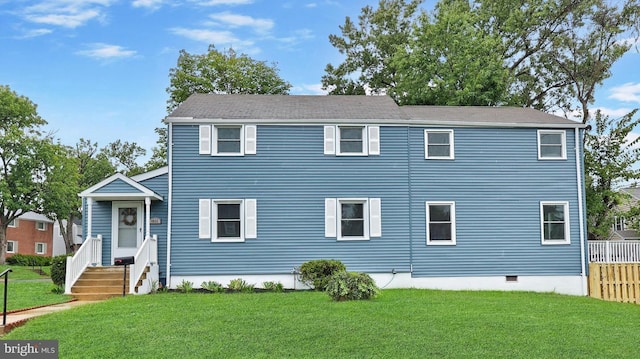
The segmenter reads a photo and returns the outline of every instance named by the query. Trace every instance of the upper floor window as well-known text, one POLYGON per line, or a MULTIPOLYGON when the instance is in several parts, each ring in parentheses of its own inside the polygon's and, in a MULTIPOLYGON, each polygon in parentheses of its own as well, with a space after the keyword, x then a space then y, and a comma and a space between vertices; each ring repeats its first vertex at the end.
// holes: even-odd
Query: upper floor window
POLYGON ((453 130, 435 130, 429 129, 424 132, 425 150, 425 159, 454 159, 454 139, 453 130))
POLYGON ((18 243, 15 241, 7 241, 7 248, 6 252, 9 253, 16 253, 17 251, 18 243))
POLYGON ((46 222, 38 221, 36 223, 36 229, 40 231, 46 231, 47 229, 47 224, 46 222))
POLYGON ((347 156, 352 155, 359 156, 376 155, 380 154, 380 131, 379 126, 349 125, 341 125, 337 126, 324 126, 324 154, 330 154, 343 155, 347 156))
POLYGON ((256 154, 257 138, 257 127, 254 125, 201 125, 199 128, 199 154, 208 154, 218 156, 241 156, 247 154, 256 154))
POLYGON ((538 159, 562 160, 566 159, 566 132, 563 130, 538 130, 538 159))
POLYGON ((36 244, 35 242, 35 253, 38 254, 46 254, 46 243, 37 242, 36 244))
POLYGON ((426 221, 427 245, 456 245, 455 209, 455 202, 426 202, 426 221))
POLYGON ((625 229, 625 217, 621 217, 615 216, 614 219, 614 228, 612 228, 616 231, 624 231, 625 229))
POLYGON ((542 235, 541 234, 542 244, 570 244, 569 227, 569 219, 568 202, 540 202, 541 229, 542 235))
POLYGON ((8 227, 15 228, 16 228, 18 224, 18 220, 16 219, 14 219, 8 223, 8 227))
POLYGON ((257 208, 255 199, 199 199, 199 238, 204 239, 210 239, 215 242, 241 242, 247 239, 253 239, 257 238, 257 208))

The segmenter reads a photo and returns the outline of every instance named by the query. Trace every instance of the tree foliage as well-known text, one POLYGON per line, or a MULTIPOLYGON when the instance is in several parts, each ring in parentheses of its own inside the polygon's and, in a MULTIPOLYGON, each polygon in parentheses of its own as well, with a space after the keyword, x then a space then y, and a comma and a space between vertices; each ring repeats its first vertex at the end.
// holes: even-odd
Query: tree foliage
POLYGON ((617 208, 626 198, 624 193, 618 190, 622 184, 640 179, 640 170, 637 166, 640 162, 640 138, 631 136, 633 129, 640 124, 640 117, 636 117, 638 110, 635 110, 619 119, 613 119, 597 111, 594 118, 589 123, 593 128, 585 134, 585 152, 584 159, 586 178, 585 178, 587 210, 587 217, 589 238, 598 239, 609 239, 610 233, 617 208))

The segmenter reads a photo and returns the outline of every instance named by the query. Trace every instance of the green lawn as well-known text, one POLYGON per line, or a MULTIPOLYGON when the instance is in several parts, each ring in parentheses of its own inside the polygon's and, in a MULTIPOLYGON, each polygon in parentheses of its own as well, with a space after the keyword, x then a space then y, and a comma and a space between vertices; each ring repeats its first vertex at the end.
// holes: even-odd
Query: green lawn
POLYGON ((380 297, 370 301, 352 302, 332 302, 326 294, 314 292, 277 293, 204 294, 198 293, 187 294, 173 293, 119 298, 37 318, 7 334, 3 339, 59 339, 60 358, 222 358, 239 357, 274 358, 638 358, 637 344, 640 340, 640 306, 600 301, 595 299, 548 294, 508 292, 459 292, 416 290, 385 290, 380 297))
MULTIPOLYGON (((0 265, 0 273, 9 267, 13 270, 9 275, 7 306, 8 311, 64 302, 71 300, 71 296, 55 294, 50 291, 55 287, 51 281, 49 276, 42 276, 32 270, 31 267, 15 266, 0 265)), ((3 308, 2 300, 4 293, 4 277, 0 279, 0 315, 3 308)), ((50 267, 41 267, 45 272, 50 273, 50 267)))

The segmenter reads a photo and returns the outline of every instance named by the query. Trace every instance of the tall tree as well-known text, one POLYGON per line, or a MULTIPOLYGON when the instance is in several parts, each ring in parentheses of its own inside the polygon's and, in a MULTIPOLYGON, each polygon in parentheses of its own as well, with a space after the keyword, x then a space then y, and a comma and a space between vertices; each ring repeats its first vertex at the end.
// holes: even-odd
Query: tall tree
POLYGON ((158 137, 156 144, 152 149, 152 154, 150 158, 147 162, 144 167, 146 171, 150 171, 167 165, 167 129, 163 127, 161 128, 155 128, 155 132, 157 133, 158 137))
POLYGON ((137 161, 138 161, 139 157, 146 155, 146 150, 134 143, 130 143, 126 141, 117 140, 109 144, 101 149, 101 154, 110 160, 112 165, 117 171, 129 176, 135 175, 144 172, 144 167, 140 166, 137 161))
POLYGON ((263 61, 254 60, 245 54, 238 55, 233 49, 223 52, 217 50, 214 45, 210 45, 206 54, 190 54, 184 50, 180 51, 176 67, 170 70, 170 85, 167 89, 169 96, 167 109, 169 113, 194 93, 245 94, 288 94, 291 85, 279 76, 277 68, 274 63, 270 65, 263 61))
POLYGON ((624 199, 625 194, 617 190, 623 183, 640 180, 640 172, 638 165, 640 161, 640 138, 634 138, 630 136, 635 127, 640 125, 640 117, 636 117, 637 109, 618 119, 612 119, 598 111, 589 123, 593 128, 585 134, 585 153, 584 158, 586 178, 587 221, 588 225, 589 238, 598 239, 605 239, 609 238, 616 208, 624 199))
POLYGON ((42 212, 47 191, 64 189, 66 177, 57 175, 65 171, 61 168, 64 157, 62 149, 52 142, 51 138, 41 133, 41 127, 47 122, 38 115, 36 105, 26 97, 18 95, 7 86, 0 86, 0 264, 5 263, 7 242, 6 237, 6 231, 9 223, 28 211, 42 212))

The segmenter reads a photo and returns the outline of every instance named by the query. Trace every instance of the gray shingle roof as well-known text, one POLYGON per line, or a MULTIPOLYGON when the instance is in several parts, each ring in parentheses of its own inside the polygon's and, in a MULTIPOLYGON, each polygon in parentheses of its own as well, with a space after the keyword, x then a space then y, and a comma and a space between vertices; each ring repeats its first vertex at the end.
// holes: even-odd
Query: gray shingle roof
POLYGON ((193 94, 169 115, 165 118, 165 122, 180 122, 184 123, 209 121, 244 122, 295 123, 316 121, 329 123, 334 122, 351 122, 405 124, 419 124, 461 126, 557 127, 583 127, 582 124, 536 110, 527 108, 506 107, 456 106, 407 106, 399 107, 389 96, 321 96, 299 95, 241 95, 193 94))

